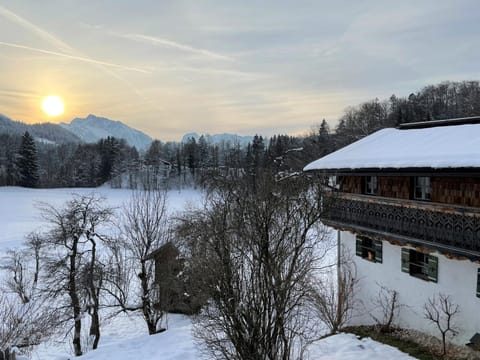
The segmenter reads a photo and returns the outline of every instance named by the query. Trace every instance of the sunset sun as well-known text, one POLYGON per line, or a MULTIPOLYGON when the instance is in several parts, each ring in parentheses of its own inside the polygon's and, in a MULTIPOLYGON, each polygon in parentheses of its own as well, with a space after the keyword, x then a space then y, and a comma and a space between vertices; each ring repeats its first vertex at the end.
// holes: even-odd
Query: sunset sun
POLYGON ((59 96, 49 96, 45 97, 42 103, 42 108, 45 113, 49 116, 57 116, 63 114, 64 110, 64 104, 62 100, 59 96))

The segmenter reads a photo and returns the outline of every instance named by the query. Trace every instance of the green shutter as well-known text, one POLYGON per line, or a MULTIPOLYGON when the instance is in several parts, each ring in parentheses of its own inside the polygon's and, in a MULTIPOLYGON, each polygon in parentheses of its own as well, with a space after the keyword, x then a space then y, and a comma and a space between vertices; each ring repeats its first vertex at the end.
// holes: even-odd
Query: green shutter
POLYGON ((410 250, 407 248, 402 248, 401 251, 401 268, 402 272, 410 273, 410 263, 409 265, 410 259, 410 250))
POLYGON ((479 297, 480 299, 480 269, 479 267, 477 274, 477 297, 479 297))
POLYGON ((382 241, 376 240, 374 241, 375 257, 375 262, 381 263, 383 262, 382 245, 382 241))
POLYGON ((362 240, 361 238, 357 236, 356 239, 356 255, 362 257, 363 250, 362 245, 362 240))
POLYGON ((436 256, 428 255, 428 262, 427 267, 428 277, 430 281, 437 282, 438 278, 438 259, 436 256))

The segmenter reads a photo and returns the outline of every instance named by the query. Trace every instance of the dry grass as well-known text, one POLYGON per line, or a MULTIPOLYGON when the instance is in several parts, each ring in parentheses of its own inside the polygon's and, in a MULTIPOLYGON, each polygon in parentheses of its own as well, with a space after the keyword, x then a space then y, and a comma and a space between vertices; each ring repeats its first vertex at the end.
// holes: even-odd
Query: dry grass
POLYGON ((414 330, 395 329, 388 333, 380 332, 376 326, 360 326, 358 327, 349 327, 342 330, 354 334, 361 337, 369 337, 376 341, 393 346, 405 353, 420 360, 433 360, 437 359, 448 360, 475 360, 480 359, 480 352, 472 350, 468 347, 464 346, 449 345, 447 356, 441 356, 442 349, 442 345, 440 340, 436 338, 414 330))

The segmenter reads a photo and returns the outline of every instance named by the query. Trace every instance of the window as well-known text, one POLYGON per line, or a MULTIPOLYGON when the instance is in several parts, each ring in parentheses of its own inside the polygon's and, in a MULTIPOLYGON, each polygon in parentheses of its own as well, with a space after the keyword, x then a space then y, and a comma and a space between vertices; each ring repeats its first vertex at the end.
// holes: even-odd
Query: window
POLYGON ((365 194, 370 194, 372 195, 377 193, 377 177, 375 176, 366 176, 365 179, 365 190, 364 188, 365 194))
POLYGON ((341 176, 330 176, 328 180, 328 186, 332 188, 332 189, 336 189, 338 190, 341 188, 342 178, 341 176))
POLYGON ((382 257, 382 241, 372 239, 366 236, 356 236, 356 255, 361 257, 367 260, 374 262, 382 263, 383 258, 382 257))
POLYGON ((420 200, 430 200, 431 189, 430 184, 430 177, 415 177, 414 184, 414 198, 420 200))
POLYGON ((477 274, 477 289, 476 293, 477 297, 479 297, 480 299, 480 269, 479 267, 477 274))
POLYGON ((402 271, 408 273, 412 276, 414 276, 428 281, 437 282, 438 278, 438 257, 427 254, 422 253, 411 249, 402 248, 401 262, 402 266, 402 271))

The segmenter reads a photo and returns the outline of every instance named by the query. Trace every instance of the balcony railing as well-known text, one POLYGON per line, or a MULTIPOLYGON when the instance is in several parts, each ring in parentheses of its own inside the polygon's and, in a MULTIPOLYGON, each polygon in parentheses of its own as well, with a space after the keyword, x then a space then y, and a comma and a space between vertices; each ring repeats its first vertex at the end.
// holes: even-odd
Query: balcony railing
POLYGON ((379 234, 389 235, 394 238, 433 245, 437 247, 452 250, 456 254, 480 256, 480 209, 444 204, 398 199, 394 199, 372 196, 336 192, 331 194, 324 217, 325 222, 341 228, 350 228, 369 231, 379 234))

